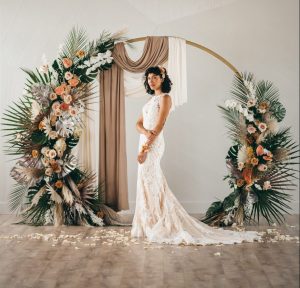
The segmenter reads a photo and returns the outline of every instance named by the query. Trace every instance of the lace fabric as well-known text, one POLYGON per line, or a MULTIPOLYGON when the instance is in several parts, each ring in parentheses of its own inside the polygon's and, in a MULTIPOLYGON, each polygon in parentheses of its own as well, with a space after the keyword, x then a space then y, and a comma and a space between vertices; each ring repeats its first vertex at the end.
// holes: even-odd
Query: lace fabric
MULTIPOLYGON (((162 130, 156 139, 155 139, 144 163, 138 165, 136 206, 132 224, 131 237, 142 237, 151 242, 173 244, 193 244, 197 245, 220 244, 229 244, 258 241, 261 236, 255 231, 236 231, 226 230, 222 228, 215 228, 208 225, 189 215, 171 191, 161 168, 160 162, 165 150, 165 144, 162 130)), ((143 126, 147 129, 152 129, 155 127, 157 118, 159 111, 159 101, 165 94, 154 96, 143 106, 143 126)), ((140 134, 138 150, 141 151, 142 146, 147 140, 146 135, 140 134)))

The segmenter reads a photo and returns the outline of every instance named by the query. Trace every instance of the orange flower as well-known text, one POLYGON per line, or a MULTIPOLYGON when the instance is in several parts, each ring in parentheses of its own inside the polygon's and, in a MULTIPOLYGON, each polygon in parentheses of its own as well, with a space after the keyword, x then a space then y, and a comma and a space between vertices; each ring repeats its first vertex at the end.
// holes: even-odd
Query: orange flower
POLYGON ((258 161, 259 162, 257 158, 253 157, 252 159, 251 157, 251 163, 253 166, 258 165, 258 161))
POLYGON ((245 182, 244 179, 238 179, 236 182, 236 183, 238 187, 242 187, 243 186, 245 182))
POLYGON ((267 161, 272 161, 273 159, 273 158, 265 155, 264 157, 263 155, 263 159, 267 161))
POLYGON ((244 168, 244 169, 242 173, 242 175, 247 184, 247 185, 251 185, 252 183, 252 167, 250 168, 251 167, 248 167, 244 168))
POLYGON ((247 152, 248 157, 251 157, 253 154, 253 148, 249 146, 248 146, 246 150, 247 152))
POLYGON ((32 154, 33 158, 37 158, 39 154, 37 150, 32 150, 32 154))
POLYGON ((61 102, 60 108, 61 110, 65 110, 65 111, 69 109, 69 104, 63 102, 62 104, 61 102))
POLYGON ((73 77, 73 78, 68 81, 68 83, 71 85, 69 86, 76 87, 79 83, 79 79, 77 77, 73 77))
POLYGON ((85 56, 85 52, 83 50, 79 50, 78 52, 77 50, 76 56, 80 58, 83 58, 85 56))
POLYGON ((71 67, 73 63, 71 59, 67 58, 63 58, 62 61, 65 68, 67 68, 71 67))
POLYGON ((256 152, 257 156, 260 156, 264 154, 264 149, 262 145, 260 145, 256 148, 256 152))
POLYGON ((55 92, 57 95, 61 95, 65 92, 66 84, 64 83, 59 86, 55 88, 55 92))
POLYGON ((54 126, 56 122, 57 118, 58 117, 54 115, 53 114, 50 118, 51 125, 54 126))
POLYGON ((61 180, 57 180, 59 181, 56 181, 55 186, 60 189, 61 188, 63 187, 63 182, 61 180))
POLYGON ((45 128, 45 126, 42 120, 39 124, 38 128, 40 129, 38 130, 41 130, 45 128))

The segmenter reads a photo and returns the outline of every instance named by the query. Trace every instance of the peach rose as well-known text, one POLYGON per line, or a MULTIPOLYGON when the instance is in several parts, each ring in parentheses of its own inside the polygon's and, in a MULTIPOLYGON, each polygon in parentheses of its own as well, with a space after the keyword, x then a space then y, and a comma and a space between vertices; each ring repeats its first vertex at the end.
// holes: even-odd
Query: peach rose
POLYGON ((55 88, 55 92, 57 95, 61 95, 65 90, 66 85, 61 85, 55 88))
POLYGON ((68 84, 69 83, 71 87, 76 87, 79 83, 79 79, 76 77, 71 78, 73 79, 68 80, 68 84))
POLYGON ((71 67, 73 63, 71 59, 67 58, 63 58, 62 61, 65 68, 67 68, 71 67))
POLYGON ((258 165, 258 161, 259 162, 257 158, 253 157, 252 159, 251 157, 251 164, 254 166, 258 165))
POLYGON ((260 145, 256 148, 256 152, 257 156, 260 156, 264 154, 264 149, 262 145, 260 145))

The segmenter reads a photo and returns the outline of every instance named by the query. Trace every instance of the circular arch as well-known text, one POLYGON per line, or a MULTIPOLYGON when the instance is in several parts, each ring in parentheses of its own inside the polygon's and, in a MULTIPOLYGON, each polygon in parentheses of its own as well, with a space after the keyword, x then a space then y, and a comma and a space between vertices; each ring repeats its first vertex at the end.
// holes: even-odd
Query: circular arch
MULTIPOLYGON (((204 51, 216 58, 231 69, 232 71, 240 77, 241 77, 241 75, 239 71, 238 71, 236 67, 223 57, 217 53, 210 49, 202 45, 192 41, 187 40, 183 38, 181 39, 185 40, 188 45, 195 47, 204 51)), ((145 39, 149 36, 143 36, 145 37, 141 37, 130 39, 124 42, 132 43, 147 40, 145 39)), ((166 36, 169 37, 174 37, 172 36, 166 36)))

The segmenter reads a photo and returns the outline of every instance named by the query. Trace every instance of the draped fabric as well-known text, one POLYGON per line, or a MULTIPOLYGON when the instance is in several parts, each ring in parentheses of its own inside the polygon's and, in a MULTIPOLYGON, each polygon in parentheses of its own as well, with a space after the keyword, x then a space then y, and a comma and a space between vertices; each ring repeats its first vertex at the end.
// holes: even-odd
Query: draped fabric
MULTIPOLYGON (((186 43, 185 39, 180 38, 176 37, 168 37, 168 45, 169 47, 168 60, 162 64, 167 68, 167 71, 173 83, 171 92, 167 93, 172 97, 172 104, 171 111, 174 111, 176 107, 182 105, 187 102, 187 86, 186 43)), ((140 73, 135 72, 131 72, 124 70, 124 77, 125 95, 126 97, 139 98, 149 96, 145 90, 143 77, 144 71, 140 73)))
POLYGON ((123 42, 116 44, 112 54, 115 62, 110 70, 101 71, 100 76, 100 127, 99 131, 100 143, 99 176, 99 186, 104 182, 105 198, 105 203, 117 211, 129 209, 128 198, 127 165, 125 123, 125 101, 124 70, 132 72, 142 72, 151 66, 161 65, 168 60, 168 37, 154 36, 150 36, 146 38, 142 55, 137 61, 133 61, 129 58, 123 42))

